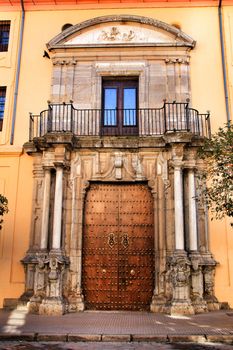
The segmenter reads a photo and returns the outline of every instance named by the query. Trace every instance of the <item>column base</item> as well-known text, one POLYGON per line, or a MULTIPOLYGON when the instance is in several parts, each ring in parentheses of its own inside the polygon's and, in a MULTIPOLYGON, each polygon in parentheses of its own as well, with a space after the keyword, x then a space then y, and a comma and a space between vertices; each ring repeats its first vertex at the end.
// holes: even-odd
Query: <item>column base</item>
POLYGON ((194 310, 196 314, 203 313, 205 313, 209 311, 207 305, 206 301, 200 298, 201 299, 199 299, 192 301, 192 303, 194 310))
POLYGON ((167 305, 167 301, 165 297, 163 296, 157 296, 155 295, 152 297, 152 301, 150 305, 150 311, 154 313, 166 313, 168 314, 170 310, 169 311, 169 306, 167 305))
POLYGON ((178 300, 179 301, 172 301, 170 309, 170 314, 176 316, 176 315, 178 316, 187 315, 191 315, 195 314, 194 308, 190 302, 187 302, 187 300, 182 301, 178 300))
POLYGON ((58 316, 62 315, 66 312, 67 306, 67 304, 63 298, 57 297, 46 297, 42 302, 39 307, 39 314, 42 315, 58 316))
POLYGON ((39 309, 41 304, 44 297, 44 296, 39 295, 35 295, 31 297, 29 302, 28 303, 28 312, 33 314, 37 314, 39 313, 39 309))
POLYGON ((79 294, 78 292, 72 295, 69 295, 68 300, 68 312, 72 313, 73 312, 79 312, 84 311, 85 307, 84 304, 84 300, 83 296, 81 292, 79 294))
POLYGON ((218 301, 216 297, 212 296, 208 298, 205 298, 205 301, 207 305, 208 311, 216 311, 220 310, 220 303, 218 301))

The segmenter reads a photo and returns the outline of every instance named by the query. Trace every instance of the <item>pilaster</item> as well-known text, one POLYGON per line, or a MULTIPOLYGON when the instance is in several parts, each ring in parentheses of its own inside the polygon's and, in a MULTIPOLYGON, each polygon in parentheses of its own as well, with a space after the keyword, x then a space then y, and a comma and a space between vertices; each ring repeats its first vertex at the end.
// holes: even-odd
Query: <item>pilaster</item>
POLYGON ((193 308, 194 306, 195 313, 201 313, 206 312, 208 311, 207 304, 203 297, 204 290, 203 273, 203 260, 201 256, 198 252, 191 252, 189 256, 191 263, 191 297, 193 308))

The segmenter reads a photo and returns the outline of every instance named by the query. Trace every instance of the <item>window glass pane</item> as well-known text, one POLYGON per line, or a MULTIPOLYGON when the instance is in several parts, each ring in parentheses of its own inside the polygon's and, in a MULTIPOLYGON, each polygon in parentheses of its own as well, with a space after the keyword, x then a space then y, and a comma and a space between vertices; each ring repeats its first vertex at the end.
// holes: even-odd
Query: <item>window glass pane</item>
POLYGON ((3 52, 8 50, 9 37, 10 27, 10 21, 0 21, 0 51, 3 52))
POLYGON ((136 88, 124 88, 124 101, 123 99, 124 107, 124 118, 123 123, 124 121, 124 126, 132 126, 136 125, 136 88))
POLYGON ((2 37, 1 40, 2 38, 1 42, 3 45, 7 45, 9 40, 9 32, 7 31, 3 31, 2 33, 2 37))
POLYGON ((116 118, 117 98, 117 89, 115 88, 105 88, 104 91, 104 125, 107 126, 113 126, 117 124, 116 122, 116 118))
POLYGON ((5 103, 6 91, 6 87, 0 87, 0 132, 2 129, 3 122, 4 112, 5 103))

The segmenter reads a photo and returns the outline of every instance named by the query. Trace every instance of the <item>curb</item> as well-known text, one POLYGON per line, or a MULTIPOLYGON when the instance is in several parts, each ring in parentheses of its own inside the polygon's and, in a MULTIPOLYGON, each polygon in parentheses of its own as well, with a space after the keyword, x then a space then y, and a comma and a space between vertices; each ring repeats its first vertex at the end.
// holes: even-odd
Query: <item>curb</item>
POLYGON ((61 342, 145 342, 168 343, 181 343, 185 342, 198 343, 212 342, 213 343, 217 342, 218 343, 233 344, 233 335, 205 335, 207 334, 199 335, 170 335, 172 334, 164 335, 156 335, 134 334, 80 334, 70 333, 66 334, 46 333, 37 333, 31 332, 33 333, 10 334, 0 333, 0 341, 12 341, 43 342, 41 341, 48 342, 52 341, 61 342))

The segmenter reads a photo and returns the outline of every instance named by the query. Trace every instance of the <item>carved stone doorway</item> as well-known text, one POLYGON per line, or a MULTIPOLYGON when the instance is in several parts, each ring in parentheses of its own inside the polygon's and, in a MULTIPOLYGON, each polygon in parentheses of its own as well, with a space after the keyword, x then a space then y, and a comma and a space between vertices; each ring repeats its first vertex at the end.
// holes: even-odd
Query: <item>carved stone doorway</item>
POLYGON ((138 184, 126 183, 122 184, 108 183, 96 183, 91 185, 87 193, 85 206, 83 248, 82 284, 85 301, 85 305, 87 309, 107 310, 149 310, 154 288, 154 233, 153 210, 153 198, 146 184, 142 183, 138 184))

